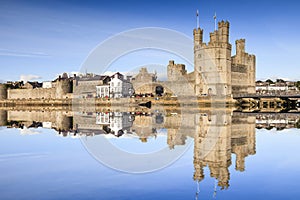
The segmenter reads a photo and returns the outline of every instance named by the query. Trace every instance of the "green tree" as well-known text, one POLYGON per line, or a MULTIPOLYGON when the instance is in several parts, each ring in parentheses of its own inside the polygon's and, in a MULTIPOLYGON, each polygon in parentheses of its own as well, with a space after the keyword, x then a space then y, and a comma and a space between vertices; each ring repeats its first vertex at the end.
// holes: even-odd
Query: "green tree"
POLYGON ((297 81, 295 84, 295 85, 300 91, 300 81, 297 81))
POLYGON ((266 80, 266 82, 268 82, 270 84, 274 84, 274 82, 270 79, 266 80))

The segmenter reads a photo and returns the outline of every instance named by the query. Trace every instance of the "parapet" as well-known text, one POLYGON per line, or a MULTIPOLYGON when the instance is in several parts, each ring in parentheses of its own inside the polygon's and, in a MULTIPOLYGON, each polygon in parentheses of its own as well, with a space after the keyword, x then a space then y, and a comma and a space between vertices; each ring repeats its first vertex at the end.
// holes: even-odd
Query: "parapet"
POLYGON ((236 55, 240 54, 241 53, 245 53, 245 39, 238 39, 240 40, 236 40, 235 44, 236 42, 236 55))
POLYGON ((230 23, 227 21, 222 20, 221 22, 218 22, 218 27, 219 29, 224 27, 229 28, 230 27, 230 23))
POLYGON ((194 44, 201 44, 203 41, 203 30, 199 28, 198 29, 194 29, 193 32, 194 40, 194 44))

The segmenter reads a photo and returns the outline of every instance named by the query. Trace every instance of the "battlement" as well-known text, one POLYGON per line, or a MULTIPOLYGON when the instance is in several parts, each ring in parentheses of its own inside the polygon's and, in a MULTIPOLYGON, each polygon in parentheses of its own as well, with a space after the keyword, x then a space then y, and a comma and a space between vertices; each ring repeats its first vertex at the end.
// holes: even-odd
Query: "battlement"
POLYGON ((187 73, 187 71, 184 64, 174 64, 176 63, 172 60, 169 61, 169 62, 167 74, 168 76, 168 80, 170 81, 174 81, 178 80, 178 78, 186 75, 187 73))
POLYGON ((199 29, 195 29, 193 30, 194 42, 195 45, 198 45, 203 43, 203 29, 197 28, 199 29))
POLYGON ((230 27, 230 23, 227 21, 222 20, 221 22, 218 22, 218 27, 219 29, 224 27, 229 28, 230 27))
POLYGON ((222 21, 218 23, 218 30, 213 31, 215 32, 210 33, 210 39, 209 44, 215 46, 216 43, 225 43, 229 44, 229 26, 230 26, 228 21, 224 22, 222 19, 222 21))
POLYGON ((238 39, 240 40, 236 40, 235 44, 236 42, 236 55, 240 55, 241 53, 245 53, 245 39, 238 39))

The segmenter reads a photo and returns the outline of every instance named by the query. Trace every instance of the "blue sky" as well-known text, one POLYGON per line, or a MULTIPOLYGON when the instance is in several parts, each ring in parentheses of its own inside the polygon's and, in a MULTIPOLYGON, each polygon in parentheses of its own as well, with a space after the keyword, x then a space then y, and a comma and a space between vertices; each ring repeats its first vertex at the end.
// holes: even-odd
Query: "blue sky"
MULTIPOLYGON (((53 79, 58 73, 79 71, 83 62, 91 51, 100 43, 106 39, 120 32, 135 28, 148 27, 159 27, 171 29, 181 32, 192 38, 192 31, 196 24, 195 14, 198 7, 200 14, 200 23, 205 33, 205 40, 208 41, 209 32, 213 31, 214 24, 213 17, 215 10, 219 19, 229 20, 231 24, 230 42, 234 44, 235 39, 246 38, 246 47, 248 52, 256 54, 257 58, 257 79, 263 79, 276 77, 300 80, 300 75, 297 71, 299 65, 298 58, 300 28, 297 24, 300 17, 298 11, 300 3, 296 1, 260 0, 230 0, 226 1, 222 0, 210 1, 206 0, 158 1, 129 0, 125 1, 116 0, 112 1, 75 1, 25 1, 9 0, 1 1, 0 12, 0 65, 1 71, 0 80, 19 80, 21 75, 26 76, 31 75, 42 80, 53 79)), ((165 58, 165 64, 167 65, 169 58, 165 58)))

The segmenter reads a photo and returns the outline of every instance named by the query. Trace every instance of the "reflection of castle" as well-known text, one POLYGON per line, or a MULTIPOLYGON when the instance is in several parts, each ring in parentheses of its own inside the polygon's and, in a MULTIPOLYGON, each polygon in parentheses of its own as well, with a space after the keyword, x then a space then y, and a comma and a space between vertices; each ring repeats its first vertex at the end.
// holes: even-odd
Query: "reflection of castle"
POLYGON ((101 113, 86 112, 76 113, 64 111, 10 111, 0 111, 0 125, 4 126, 20 128, 34 128, 41 127, 54 129, 63 136, 74 135, 83 136, 93 136, 103 134, 112 134, 115 136, 122 136, 128 134, 133 134, 138 137, 143 142, 147 142, 147 138, 152 137, 156 137, 157 130, 163 128, 167 129, 168 138, 167 143, 170 149, 176 148, 177 145, 184 145, 188 137, 194 138, 194 180, 199 181, 204 180, 204 167, 208 167, 210 171, 210 176, 218 180, 218 185, 222 188, 228 188, 229 184, 230 174, 228 169, 232 162, 231 158, 232 154, 236 155, 235 169, 241 172, 245 170, 245 158, 256 153, 255 141, 255 128, 267 128, 274 127, 282 129, 285 128, 299 128, 300 116, 295 114, 288 114, 243 113, 220 109, 208 109, 200 112, 188 113, 157 113, 153 114, 149 113, 135 113, 121 112, 101 113))

